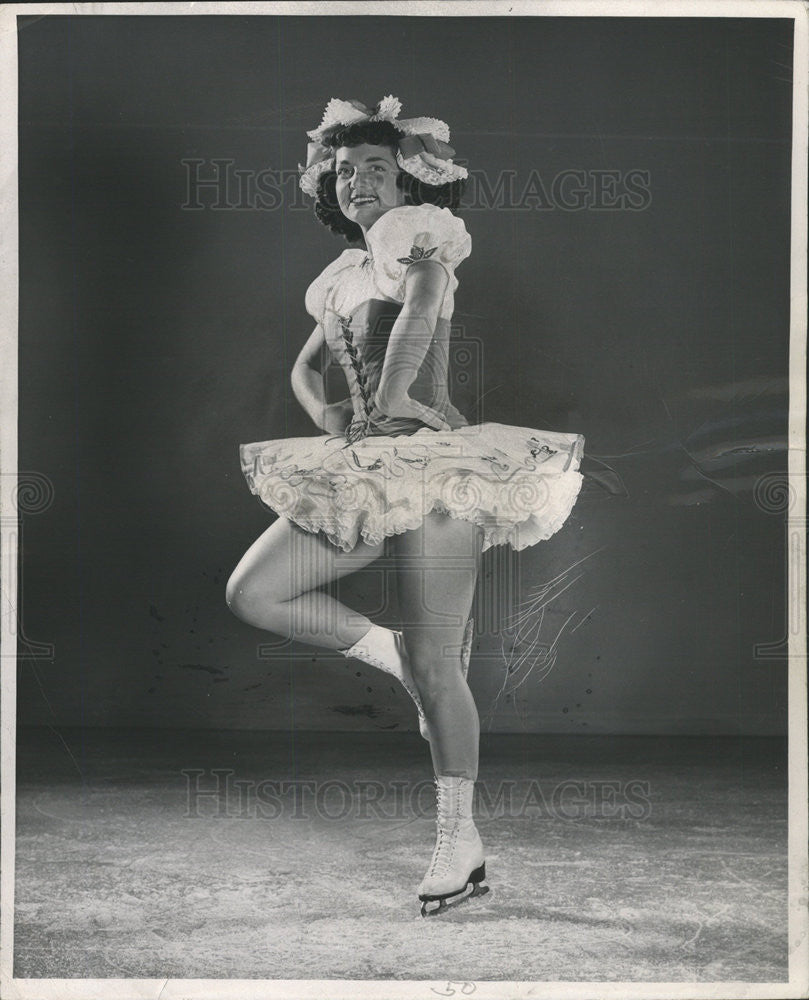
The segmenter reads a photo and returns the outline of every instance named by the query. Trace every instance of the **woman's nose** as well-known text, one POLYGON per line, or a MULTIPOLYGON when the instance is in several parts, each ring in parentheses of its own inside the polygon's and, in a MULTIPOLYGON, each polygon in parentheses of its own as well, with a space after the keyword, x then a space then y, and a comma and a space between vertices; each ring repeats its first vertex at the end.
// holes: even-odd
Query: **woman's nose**
POLYGON ((357 170, 352 177, 350 183, 352 190, 355 190, 364 186, 369 186, 374 175, 364 173, 357 170))

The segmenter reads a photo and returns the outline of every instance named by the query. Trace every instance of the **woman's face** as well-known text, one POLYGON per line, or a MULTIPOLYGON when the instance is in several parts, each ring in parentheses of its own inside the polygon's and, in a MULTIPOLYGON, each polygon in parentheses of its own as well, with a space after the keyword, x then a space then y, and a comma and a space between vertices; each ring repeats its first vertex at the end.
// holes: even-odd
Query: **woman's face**
POLYGON ((367 230, 375 221, 392 208, 406 204, 404 194, 395 183, 400 170, 391 147, 367 144, 357 146, 343 146, 335 149, 336 190, 339 206, 345 216, 367 230))

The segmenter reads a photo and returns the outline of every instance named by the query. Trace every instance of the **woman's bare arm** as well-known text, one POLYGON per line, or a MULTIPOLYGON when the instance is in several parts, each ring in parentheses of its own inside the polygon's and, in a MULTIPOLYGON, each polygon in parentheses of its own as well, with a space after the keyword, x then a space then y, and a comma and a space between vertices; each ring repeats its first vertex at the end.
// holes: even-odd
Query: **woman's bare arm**
POLYGON ((445 269, 435 261, 419 261, 410 265, 406 273, 405 296, 402 308, 393 326, 388 343, 382 375, 375 397, 376 408, 392 417, 414 417, 437 430, 449 429, 449 425, 442 415, 433 409, 412 399, 408 394, 431 343, 439 317, 444 295, 449 278, 445 269))
POLYGON ((291 381, 293 392, 298 401, 316 425, 329 433, 341 433, 350 421, 353 410, 350 399, 332 404, 326 403, 323 373, 327 366, 329 357, 322 326, 318 323, 300 351, 292 368, 291 381))

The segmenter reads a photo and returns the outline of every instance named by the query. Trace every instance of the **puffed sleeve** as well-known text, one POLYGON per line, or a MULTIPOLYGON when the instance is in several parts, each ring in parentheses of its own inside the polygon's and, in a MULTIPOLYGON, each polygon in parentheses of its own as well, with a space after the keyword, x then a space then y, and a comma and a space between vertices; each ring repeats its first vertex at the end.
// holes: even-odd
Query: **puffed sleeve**
POLYGON ((320 273, 309 286, 305 294, 304 304, 307 313, 319 323, 323 321, 328 295, 339 275, 345 268, 352 266, 357 263, 357 257, 361 258, 365 256, 364 252, 356 249, 347 249, 320 273))
POLYGON ((367 233, 367 241, 372 252, 375 278, 380 291, 397 301, 404 302, 406 270, 411 264, 422 259, 438 262, 448 272, 449 280, 441 312, 442 317, 452 314, 454 292, 459 284, 453 270, 471 253, 471 238, 462 220, 454 215, 450 209, 425 204, 417 206, 403 206, 389 210, 374 223, 367 233))

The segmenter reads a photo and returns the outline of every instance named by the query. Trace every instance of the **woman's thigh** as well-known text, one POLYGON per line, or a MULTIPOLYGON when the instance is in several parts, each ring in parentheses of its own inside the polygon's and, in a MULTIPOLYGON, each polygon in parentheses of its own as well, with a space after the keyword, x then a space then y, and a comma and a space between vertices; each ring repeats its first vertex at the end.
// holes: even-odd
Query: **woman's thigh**
POLYGON ((344 577, 368 565, 381 555, 384 544, 370 545, 361 540, 350 553, 346 553, 328 541, 322 534, 305 531, 286 518, 280 517, 258 537, 245 553, 231 575, 228 585, 228 603, 239 594, 251 593, 266 601, 280 603, 344 577))
POLYGON ((396 554, 397 587, 403 632, 409 653, 417 661, 425 657, 433 659, 438 651, 454 659, 459 653, 465 626, 473 600, 480 563, 483 534, 480 526, 433 511, 426 517, 421 527, 396 536, 393 542, 396 554))

